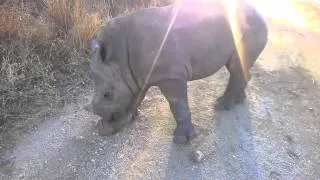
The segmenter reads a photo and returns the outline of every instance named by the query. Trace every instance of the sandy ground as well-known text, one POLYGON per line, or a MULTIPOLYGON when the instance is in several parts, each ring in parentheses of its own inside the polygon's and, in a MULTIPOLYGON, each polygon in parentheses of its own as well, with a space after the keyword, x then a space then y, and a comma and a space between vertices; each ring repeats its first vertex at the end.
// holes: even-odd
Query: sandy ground
MULTIPOLYGON (((19 132, 19 139, 13 148, 7 148, 5 144, 1 143, 0 149, 3 155, 0 160, 0 179, 228 179, 320 179, 320 66, 318 48, 320 40, 320 35, 315 32, 299 32, 278 24, 270 26, 271 34, 269 44, 251 71, 252 77, 247 89, 248 98, 245 104, 239 105, 234 110, 218 112, 213 109, 214 102, 223 92, 227 82, 228 74, 224 68, 213 76, 189 83, 189 97, 193 120, 199 137, 188 145, 177 145, 172 142, 172 134, 175 127, 175 122, 169 110, 168 104, 157 88, 151 89, 140 108, 140 114, 134 123, 126 127, 116 135, 109 137, 100 137, 95 127, 97 117, 83 110, 82 106, 88 98, 89 94, 82 97, 83 103, 73 104, 63 109, 60 115, 47 120, 26 132, 19 132), (205 158, 202 163, 195 163, 190 159, 190 155, 195 149, 204 152, 205 158)), ((1 137, 8 137, 6 133, 1 137)))

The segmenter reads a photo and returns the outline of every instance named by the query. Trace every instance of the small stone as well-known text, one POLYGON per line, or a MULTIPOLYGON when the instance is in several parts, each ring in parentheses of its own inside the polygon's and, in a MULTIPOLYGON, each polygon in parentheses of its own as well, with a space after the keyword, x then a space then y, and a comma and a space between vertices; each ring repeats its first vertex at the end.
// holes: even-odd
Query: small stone
POLYGON ((202 161, 204 159, 204 155, 201 151, 197 150, 198 151, 194 151, 192 154, 192 160, 198 163, 202 161))
POLYGON ((287 153, 291 158, 296 160, 300 158, 300 155, 296 152, 291 149, 287 149, 287 153))
POLYGON ((286 135, 285 138, 286 141, 291 144, 294 143, 294 140, 292 136, 288 135, 286 135))
POLYGON ((124 155, 124 154, 119 153, 117 159, 123 159, 124 155))
POLYGON ((271 171, 269 175, 269 178, 273 180, 274 178, 274 180, 278 180, 282 178, 281 177, 280 173, 279 173, 275 171, 271 171))
POLYGON ((76 138, 77 140, 81 140, 86 139, 82 136, 77 136, 76 138))

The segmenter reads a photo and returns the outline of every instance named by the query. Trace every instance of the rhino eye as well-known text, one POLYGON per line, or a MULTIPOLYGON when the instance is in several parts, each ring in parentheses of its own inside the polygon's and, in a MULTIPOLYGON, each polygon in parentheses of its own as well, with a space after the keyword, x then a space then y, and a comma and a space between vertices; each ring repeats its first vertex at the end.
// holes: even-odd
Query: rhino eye
POLYGON ((111 92, 107 92, 104 94, 104 98, 108 100, 112 100, 112 96, 111 92))

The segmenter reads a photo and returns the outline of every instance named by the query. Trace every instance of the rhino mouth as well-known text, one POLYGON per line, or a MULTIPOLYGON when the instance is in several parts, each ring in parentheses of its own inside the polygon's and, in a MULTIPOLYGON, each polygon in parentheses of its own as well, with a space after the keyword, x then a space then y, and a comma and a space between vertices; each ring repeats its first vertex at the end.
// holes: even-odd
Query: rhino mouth
POLYGON ((117 125, 117 121, 120 117, 120 113, 112 113, 111 116, 107 116, 102 117, 102 119, 98 121, 98 131, 99 135, 103 136, 107 136, 111 135, 115 133, 119 130, 119 126, 115 126, 116 123, 117 125))
POLYGON ((107 119, 106 117, 99 120, 98 125, 98 130, 99 134, 103 136, 107 135, 111 135, 119 131, 126 125, 131 123, 133 118, 131 113, 126 114, 116 112, 118 113, 112 113, 107 119))

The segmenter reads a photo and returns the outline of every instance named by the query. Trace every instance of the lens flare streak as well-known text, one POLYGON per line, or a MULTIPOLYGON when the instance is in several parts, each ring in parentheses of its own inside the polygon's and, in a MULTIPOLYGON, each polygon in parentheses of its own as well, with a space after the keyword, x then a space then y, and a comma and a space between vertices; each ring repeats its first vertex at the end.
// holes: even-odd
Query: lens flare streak
POLYGON ((232 33, 234 42, 236 49, 240 62, 242 69, 243 75, 246 81, 250 80, 249 79, 248 69, 247 66, 247 62, 245 58, 245 54, 244 45, 242 39, 243 35, 241 31, 241 22, 243 21, 242 2, 241 0, 235 0, 237 1, 231 0, 226 0, 221 2, 223 3, 225 9, 226 17, 228 20, 232 33))
POLYGON ((167 40, 170 32, 180 10, 181 6, 180 2, 179 4, 178 2, 177 5, 170 22, 168 28, 160 45, 154 59, 151 67, 144 82, 143 86, 141 89, 135 102, 134 101, 133 110, 139 105, 136 103, 140 102, 140 99, 143 98, 142 95, 144 93, 142 93, 145 89, 146 88, 150 78, 157 62, 158 62, 159 58, 167 40))

